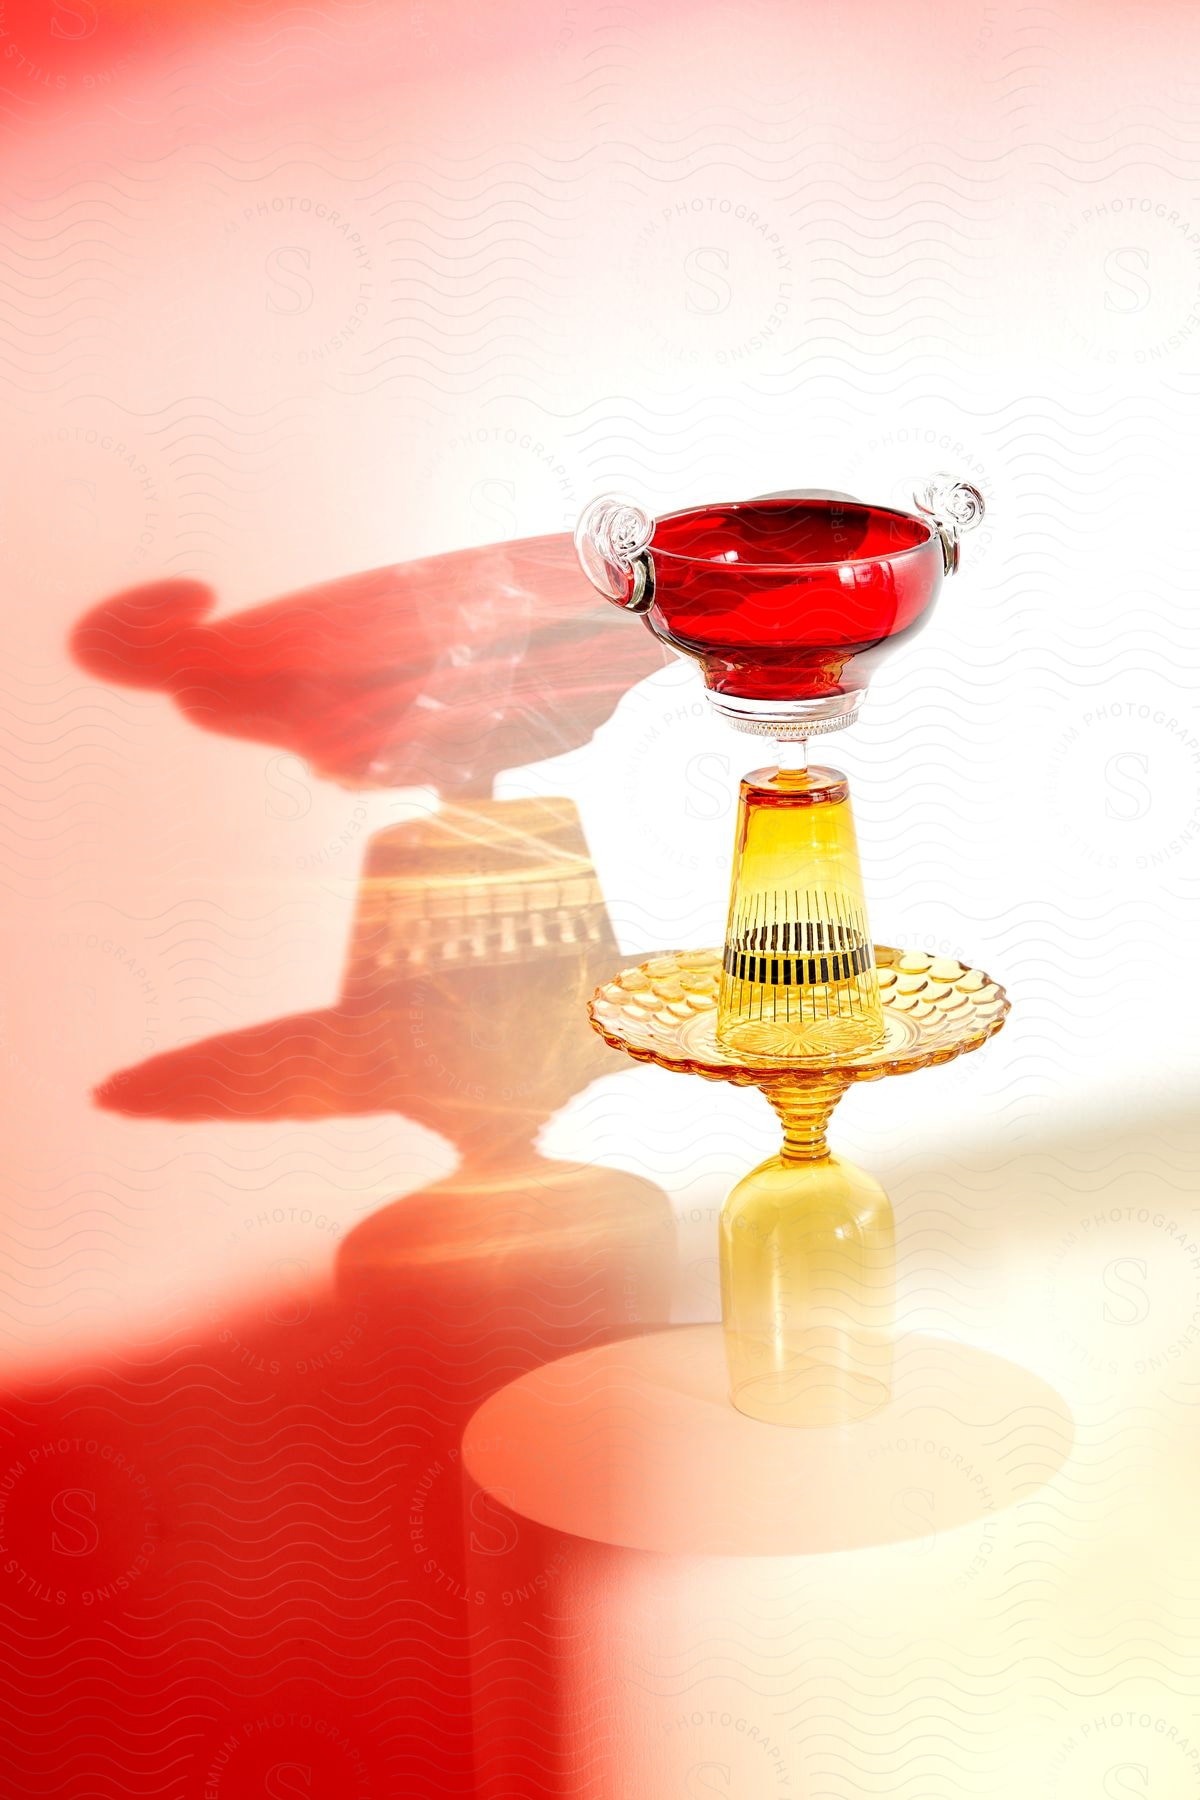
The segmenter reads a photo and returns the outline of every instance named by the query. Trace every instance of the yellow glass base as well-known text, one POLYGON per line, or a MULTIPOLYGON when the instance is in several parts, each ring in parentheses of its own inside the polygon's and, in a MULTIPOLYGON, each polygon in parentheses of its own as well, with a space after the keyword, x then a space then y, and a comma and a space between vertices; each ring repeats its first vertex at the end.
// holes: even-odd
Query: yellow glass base
POLYGON ((726 971, 721 951, 675 951, 624 971, 598 990, 589 1009, 593 1026, 610 1045, 643 1062, 763 1090, 784 1125, 784 1148, 737 1183, 724 1207, 720 1227, 722 1302, 732 1401, 747 1416, 773 1425, 834 1426, 868 1418, 889 1401, 894 1299, 894 1227, 890 1203, 877 1181, 829 1152, 824 1133, 835 1104, 849 1085, 945 1063, 978 1048, 1002 1026, 1009 1009, 1003 990, 983 972, 947 958, 874 946, 883 1030, 878 1041, 849 1050, 797 1056, 775 1045, 759 1054, 733 1046, 719 1026, 719 988, 726 971))
POLYGON ((783 1150, 744 1176, 730 1193, 720 1219, 721 1290, 732 1402, 743 1414, 773 1424, 812 1426, 855 1422, 882 1408, 889 1398, 894 1304, 895 1233, 892 1209, 884 1191, 872 1177, 828 1152, 823 1126, 846 1083, 831 1082, 769 1092, 786 1130, 783 1150))
MULTIPOLYGON (((793 1020, 785 1017, 759 1019, 749 1016, 738 1022, 720 1027, 721 1042, 731 1051, 764 1057, 788 1055, 810 1059, 829 1058, 871 1048, 883 1042, 885 1033, 883 1019, 872 1014, 864 1018, 856 1016, 793 1020)), ((739 997, 736 984, 728 981, 727 988, 734 990, 735 1004, 739 997)), ((754 995, 751 1002, 755 1002, 762 996, 754 995)))

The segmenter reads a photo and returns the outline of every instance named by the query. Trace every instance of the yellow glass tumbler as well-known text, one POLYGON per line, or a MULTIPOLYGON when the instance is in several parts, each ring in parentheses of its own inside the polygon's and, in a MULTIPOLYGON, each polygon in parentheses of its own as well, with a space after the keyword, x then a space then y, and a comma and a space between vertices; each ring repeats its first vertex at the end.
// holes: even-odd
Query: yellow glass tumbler
POLYGON ((731 1049, 753 1054, 821 1058, 881 1043, 884 1033, 872 939, 869 931, 847 779, 827 768, 769 768, 750 773, 741 783, 730 905, 718 1006, 717 1038, 731 1049))

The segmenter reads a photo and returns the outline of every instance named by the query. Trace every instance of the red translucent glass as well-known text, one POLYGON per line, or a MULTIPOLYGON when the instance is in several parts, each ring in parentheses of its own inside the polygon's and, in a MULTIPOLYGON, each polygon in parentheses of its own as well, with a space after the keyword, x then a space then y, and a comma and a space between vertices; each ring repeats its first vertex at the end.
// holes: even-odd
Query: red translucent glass
POLYGON ((701 661, 708 686, 716 692, 751 700, 800 700, 862 690, 885 649, 920 628, 941 584, 945 568, 942 539, 932 522, 889 509, 825 499, 781 499, 705 507, 665 517, 656 523, 650 550, 654 573, 654 603, 645 617, 656 635, 701 661))

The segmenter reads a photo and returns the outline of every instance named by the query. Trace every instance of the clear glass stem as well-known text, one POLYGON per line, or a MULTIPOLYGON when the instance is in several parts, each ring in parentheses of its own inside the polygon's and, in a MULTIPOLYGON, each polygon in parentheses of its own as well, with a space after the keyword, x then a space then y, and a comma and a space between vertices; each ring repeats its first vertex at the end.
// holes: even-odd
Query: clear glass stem
POLYGON ((778 766, 780 770, 807 772, 809 764, 808 755, 808 738, 799 737, 794 739, 776 739, 775 748, 778 766))

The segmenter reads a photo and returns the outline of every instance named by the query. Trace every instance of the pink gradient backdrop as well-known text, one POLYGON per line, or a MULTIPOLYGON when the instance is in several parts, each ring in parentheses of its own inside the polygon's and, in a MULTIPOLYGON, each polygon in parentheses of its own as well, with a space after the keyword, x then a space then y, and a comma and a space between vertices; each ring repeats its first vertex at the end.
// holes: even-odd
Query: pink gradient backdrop
MULTIPOLYGON (((1200 340, 1200 20, 1186 7, 654 5, 49 1, 1 7, 0 556, 5 629, 0 826, 4 928, 0 1479, 6 1796, 532 1795, 665 1800, 667 1795, 1187 1796, 1200 1791, 1191 1484, 1200 1378, 1194 931, 1200 821, 1194 444, 1200 340), (876 936, 981 962, 1013 991, 1014 1019, 985 1056, 848 1101, 838 1143, 885 1179, 898 1211, 903 1320, 1010 1358, 1061 1395, 1076 1436, 1062 1468, 1024 1389, 987 1422, 1015 1504, 965 1526, 936 1454, 885 1490, 911 1534, 836 1554, 699 1557, 681 1518, 678 1557, 583 1541, 462 1477, 457 1441, 479 1402, 550 1357, 717 1315, 714 1223, 724 1188, 772 1133, 754 1098, 623 1066, 584 1034, 582 993, 624 954, 719 938, 737 774, 750 758, 706 714, 691 675, 597 623, 559 539, 594 492, 626 489, 655 509, 812 483, 895 504, 939 467, 976 481, 990 510, 930 631, 882 679, 837 758, 852 773, 876 936), (498 985, 490 1031, 467 1025, 426 1055, 420 998, 353 989, 347 958, 371 938, 366 846, 387 830, 416 868, 441 828, 473 844, 535 801, 570 802, 565 857, 591 858, 607 910, 571 968, 498 985), (101 614, 104 653, 75 627, 110 597, 148 586, 164 613, 101 614), (175 584, 200 583, 215 599, 198 638, 185 632, 175 584), (514 540, 445 576, 393 565, 514 540), (294 641, 312 678, 282 699, 278 659, 294 641), (420 695, 451 720, 444 738, 400 713, 420 695), (321 586, 246 629, 230 616, 321 586)), ((716 1509, 748 1505, 731 1463, 713 1469, 716 1509)))

